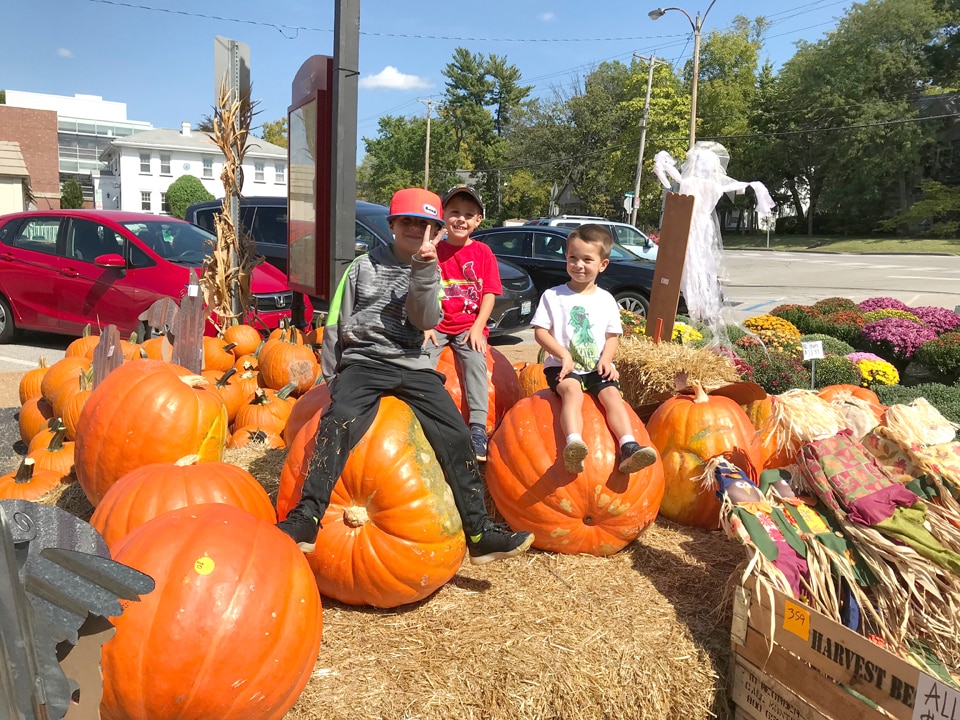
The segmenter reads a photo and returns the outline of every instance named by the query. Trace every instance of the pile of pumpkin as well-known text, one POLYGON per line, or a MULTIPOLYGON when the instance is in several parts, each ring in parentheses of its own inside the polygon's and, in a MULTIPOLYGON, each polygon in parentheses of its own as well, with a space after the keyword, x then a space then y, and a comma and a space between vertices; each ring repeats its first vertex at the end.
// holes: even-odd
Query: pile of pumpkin
MULTIPOLYGON (((127 360, 90 389, 93 340, 77 341, 60 363, 25 374, 22 385, 21 434, 25 442, 73 455, 74 476, 95 509, 90 522, 103 534, 115 558, 154 577, 158 588, 117 619, 118 636, 104 647, 104 718, 125 718, 186 717, 281 718, 308 681, 319 647, 322 623, 318 592, 347 604, 394 607, 424 599, 455 575, 463 560, 466 546, 453 498, 413 413, 401 401, 384 397, 374 423, 351 454, 322 522, 316 550, 305 556, 272 525, 297 503, 322 409, 330 401, 326 386, 320 381, 313 339, 286 328, 263 343, 236 325, 222 339, 204 338, 204 372, 200 377, 164 360, 163 342, 121 348, 127 360), (225 447, 241 437, 287 448, 276 504, 276 514, 264 489, 246 470, 222 462, 225 447), (173 678, 151 671, 155 663, 182 668, 173 678)), ((761 469, 784 449, 775 432, 758 433, 775 400, 751 388, 707 394, 698 386, 663 403, 645 425, 629 410, 636 439, 657 448, 662 460, 628 477, 616 471, 617 448, 599 406, 588 396, 584 403, 584 438, 591 450, 580 475, 567 473, 558 457, 564 441, 558 425, 559 401, 545 386, 541 364, 515 368, 493 347, 487 357, 490 409, 486 484, 498 512, 515 528, 533 532, 537 548, 553 552, 610 555, 629 545, 661 513, 673 520, 702 527, 718 527, 719 502, 695 480, 705 461, 730 452, 761 469)), ((46 484, 36 481, 43 461, 34 455, 34 479, 13 473, 0 483, 0 496, 40 499, 66 476, 46 484)), ((447 376, 447 388, 466 416, 467 410, 453 353, 446 349, 437 368, 447 376)))

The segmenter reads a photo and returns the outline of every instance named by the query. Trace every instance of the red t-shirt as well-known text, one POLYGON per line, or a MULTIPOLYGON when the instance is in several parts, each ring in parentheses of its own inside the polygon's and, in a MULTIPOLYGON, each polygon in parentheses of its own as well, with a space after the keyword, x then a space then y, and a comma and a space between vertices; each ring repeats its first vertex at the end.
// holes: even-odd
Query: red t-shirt
POLYGON ((463 246, 455 246, 442 240, 437 246, 437 251, 442 283, 443 296, 442 301, 443 317, 436 331, 447 334, 459 334, 469 329, 475 321, 483 294, 501 295, 502 289, 497 261, 489 247, 481 242, 473 241, 463 246))

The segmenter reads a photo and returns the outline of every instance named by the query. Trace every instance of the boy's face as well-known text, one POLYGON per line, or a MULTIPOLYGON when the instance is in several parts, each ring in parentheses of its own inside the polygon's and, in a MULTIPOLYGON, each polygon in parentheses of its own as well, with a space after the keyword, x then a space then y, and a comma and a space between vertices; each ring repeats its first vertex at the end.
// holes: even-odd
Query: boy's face
POLYGON ((602 259, 599 245, 595 243, 589 243, 579 238, 567 241, 566 250, 567 272, 573 282, 580 286, 588 286, 594 282, 599 274, 605 270, 609 263, 609 259, 602 259))
POLYGON ((460 194, 452 197, 443 208, 444 218, 446 223, 447 241, 454 245, 464 245, 472 232, 477 229, 483 218, 479 207, 467 194, 460 194))
POLYGON ((390 222, 390 227, 395 239, 395 247, 403 258, 408 259, 418 252, 423 242, 425 231, 429 226, 429 240, 436 242, 436 238, 442 226, 432 221, 421 218, 405 216, 395 217, 390 222))

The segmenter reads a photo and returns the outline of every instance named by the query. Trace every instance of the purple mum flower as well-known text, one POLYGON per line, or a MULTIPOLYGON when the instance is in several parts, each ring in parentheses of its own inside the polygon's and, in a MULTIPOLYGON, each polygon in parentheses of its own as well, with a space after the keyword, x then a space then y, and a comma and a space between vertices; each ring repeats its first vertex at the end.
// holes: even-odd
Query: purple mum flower
POLYGON ((916 352, 922 344, 937 337, 936 333, 933 329, 902 318, 886 318, 866 325, 861 330, 861 334, 864 339, 879 346, 881 350, 887 347, 896 359, 909 360, 916 352))
POLYGON ((858 307, 865 312, 884 309, 894 309, 906 311, 910 311, 909 306, 897 299, 890 297, 875 297, 864 300, 858 303, 858 307))
POLYGON ((945 308, 933 306, 922 306, 909 310, 916 316, 926 325, 931 328, 939 335, 955 328, 960 327, 960 315, 952 311, 945 308))

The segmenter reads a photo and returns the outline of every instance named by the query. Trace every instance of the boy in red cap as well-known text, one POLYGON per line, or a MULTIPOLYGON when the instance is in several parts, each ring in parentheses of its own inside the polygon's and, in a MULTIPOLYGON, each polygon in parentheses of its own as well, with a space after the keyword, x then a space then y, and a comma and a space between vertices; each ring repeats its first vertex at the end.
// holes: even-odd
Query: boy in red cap
POLYGON ((277 527, 308 552, 314 549, 322 517, 351 450, 357 444, 372 423, 383 395, 390 394, 406 402, 417 416, 451 488, 462 521, 471 563, 480 564, 520 554, 530 547, 534 536, 492 522, 485 511, 483 486, 467 428, 443 381, 424 349, 424 332, 435 327, 441 318, 440 283, 434 239, 444 225, 440 198, 434 193, 415 187, 395 192, 388 217, 394 240, 391 246, 379 246, 354 261, 344 275, 333 298, 324 331, 321 359, 323 375, 330 387, 331 402, 322 415, 299 503, 277 527))
POLYGON ((427 331, 427 350, 436 363, 443 347, 449 345, 457 356, 462 371, 472 442, 477 460, 486 461, 489 394, 486 359, 488 330, 486 325, 496 298, 503 292, 496 257, 486 244, 473 241, 470 236, 483 220, 483 205, 478 192, 466 185, 456 185, 443 196, 443 212, 446 225, 445 238, 436 243, 442 283, 442 301, 443 318, 434 331, 427 331))

